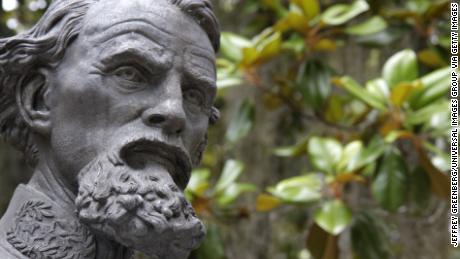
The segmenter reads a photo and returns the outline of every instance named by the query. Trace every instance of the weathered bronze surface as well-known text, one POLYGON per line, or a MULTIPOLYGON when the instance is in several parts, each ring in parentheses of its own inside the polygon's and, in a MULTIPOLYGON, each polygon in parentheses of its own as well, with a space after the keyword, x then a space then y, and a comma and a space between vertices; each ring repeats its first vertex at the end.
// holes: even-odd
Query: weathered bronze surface
POLYGON ((206 143, 208 126, 218 118, 218 111, 212 107, 216 90, 215 54, 219 46, 219 27, 208 0, 55 0, 41 19, 31 30, 10 38, 0 39, 0 135, 23 152, 35 169, 30 182, 17 188, 7 211, 0 221, 0 258, 51 258, 131 258, 133 250, 139 250, 154 258, 165 259, 183 259, 199 245, 205 234, 203 225, 182 193, 189 180, 191 169, 200 162, 206 143))

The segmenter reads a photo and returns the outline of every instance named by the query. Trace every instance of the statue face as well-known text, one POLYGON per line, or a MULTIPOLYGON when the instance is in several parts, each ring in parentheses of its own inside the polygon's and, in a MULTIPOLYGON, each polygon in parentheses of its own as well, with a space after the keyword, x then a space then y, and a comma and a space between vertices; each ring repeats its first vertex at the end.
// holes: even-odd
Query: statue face
MULTIPOLYGON (((141 139, 156 140, 181 149, 193 160, 208 128, 208 120, 215 93, 215 70, 213 49, 205 33, 191 18, 186 16, 176 7, 162 1, 108 0, 95 4, 89 11, 81 34, 66 51, 65 57, 51 77, 52 93, 52 122, 51 143, 53 152, 52 156, 58 171, 64 172, 69 182, 75 185, 75 177, 81 168, 87 164, 97 155, 109 149, 116 151, 129 142, 141 139)), ((182 184, 188 179, 182 179, 182 184)))
POLYGON ((51 165, 57 172, 62 172, 65 180, 79 190, 76 204, 80 219, 95 231, 128 246, 161 258, 185 258, 190 250, 195 248, 204 235, 203 227, 183 195, 183 191, 188 181, 192 165, 202 149, 216 88, 215 81, 214 51, 205 33, 193 20, 167 1, 109 0, 94 4, 87 14, 82 32, 66 51, 63 60, 49 77, 51 122, 50 149, 51 165))

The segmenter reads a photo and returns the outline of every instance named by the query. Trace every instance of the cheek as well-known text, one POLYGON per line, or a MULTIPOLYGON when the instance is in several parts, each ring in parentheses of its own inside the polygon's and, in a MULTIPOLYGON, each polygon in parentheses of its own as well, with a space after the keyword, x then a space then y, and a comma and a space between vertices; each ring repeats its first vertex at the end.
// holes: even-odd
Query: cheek
POLYGON ((190 154, 192 157, 198 154, 194 154, 199 151, 200 147, 200 146, 205 138, 208 128, 208 117, 203 115, 197 120, 189 124, 188 128, 184 135, 183 139, 185 147, 189 150, 190 154))
POLYGON ((110 100, 92 79, 85 81, 73 81, 74 83, 67 81, 62 82, 58 85, 59 89, 56 93, 55 98, 56 102, 51 109, 52 130, 51 131, 51 141, 52 149, 55 150, 55 157, 61 169, 75 173, 92 159, 97 153, 100 147, 104 145, 105 140, 107 133, 107 127, 110 121, 108 115, 110 111, 110 100))

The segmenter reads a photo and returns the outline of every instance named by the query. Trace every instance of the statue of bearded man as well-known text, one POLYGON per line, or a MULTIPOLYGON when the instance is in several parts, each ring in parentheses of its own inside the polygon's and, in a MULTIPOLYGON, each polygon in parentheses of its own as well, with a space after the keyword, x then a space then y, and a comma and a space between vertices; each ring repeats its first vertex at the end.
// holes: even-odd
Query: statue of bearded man
POLYGON ((0 40, 0 134, 10 143, 22 151, 34 167, 34 173, 30 182, 17 188, 7 211, 0 221, 0 258, 73 259, 93 259, 130 258, 133 250, 139 250, 155 259, 185 259, 204 237, 204 227, 185 198, 183 192, 189 180, 192 167, 199 163, 206 143, 208 126, 217 120, 218 112, 213 106, 216 89, 215 54, 219 47, 219 30, 217 21, 208 0, 55 0, 41 19, 31 30, 13 37, 0 40))

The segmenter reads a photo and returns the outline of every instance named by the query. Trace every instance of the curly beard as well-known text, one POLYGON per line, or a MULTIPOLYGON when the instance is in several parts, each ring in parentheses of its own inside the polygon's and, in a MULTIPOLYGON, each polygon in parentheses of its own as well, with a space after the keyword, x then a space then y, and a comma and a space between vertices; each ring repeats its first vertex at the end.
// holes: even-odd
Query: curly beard
POLYGON ((149 162, 139 168, 134 169, 106 154, 97 158, 81 171, 79 177, 80 183, 78 195, 75 202, 80 220, 91 228, 95 233, 103 235, 128 247, 160 259, 178 259, 187 258, 191 250, 196 249, 204 237, 205 233, 204 226, 196 216, 189 202, 185 198, 182 191, 177 186, 167 169, 159 163, 149 162))

